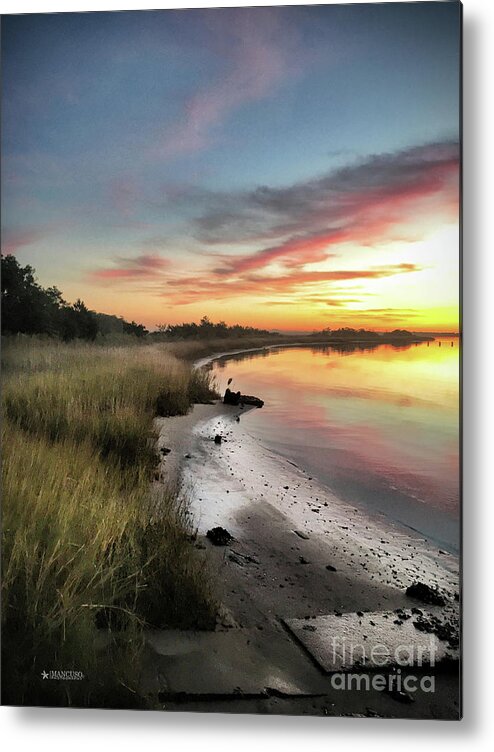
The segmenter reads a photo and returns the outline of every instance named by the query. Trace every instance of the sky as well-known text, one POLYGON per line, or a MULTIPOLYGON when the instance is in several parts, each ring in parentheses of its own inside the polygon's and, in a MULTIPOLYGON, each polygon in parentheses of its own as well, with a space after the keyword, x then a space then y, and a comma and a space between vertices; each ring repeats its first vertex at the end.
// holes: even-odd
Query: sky
POLYGON ((208 318, 285 331, 304 331, 351 326, 380 330, 457 331, 459 274, 459 3, 441 2, 156 11, 11 15, 2 17, 2 251, 35 268, 41 284, 58 286, 69 302, 81 297, 90 308, 154 326, 208 318))

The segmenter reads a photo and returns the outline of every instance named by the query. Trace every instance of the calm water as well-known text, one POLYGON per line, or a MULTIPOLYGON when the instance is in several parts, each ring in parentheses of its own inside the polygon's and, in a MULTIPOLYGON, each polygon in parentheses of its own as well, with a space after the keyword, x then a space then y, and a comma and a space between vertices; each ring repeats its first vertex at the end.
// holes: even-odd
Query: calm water
POLYGON ((451 551, 457 551, 459 546, 459 399, 458 391, 459 339, 444 339, 399 348, 383 344, 373 349, 338 350, 324 347, 280 349, 262 353, 244 354, 215 362, 212 367, 222 391, 228 379, 233 378, 232 389, 259 396, 266 401, 263 409, 250 411, 243 420, 244 427, 264 445, 293 460, 342 498, 381 513, 423 534, 451 551))

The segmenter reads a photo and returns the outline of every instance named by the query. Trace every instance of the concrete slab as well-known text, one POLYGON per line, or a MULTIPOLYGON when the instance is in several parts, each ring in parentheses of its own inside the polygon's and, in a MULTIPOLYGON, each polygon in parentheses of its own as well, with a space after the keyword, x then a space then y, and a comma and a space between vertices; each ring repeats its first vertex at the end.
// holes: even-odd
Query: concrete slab
POLYGON ((225 631, 210 632, 167 630, 149 633, 147 637, 148 652, 144 691, 155 692, 172 697, 177 695, 198 696, 226 696, 230 695, 259 696, 275 693, 288 696, 313 696, 324 693, 328 682, 281 627, 273 629, 271 634, 257 629, 232 629, 225 631))
POLYGON ((317 664, 327 673, 344 671, 356 668, 373 670, 394 666, 433 666, 453 652, 434 634, 430 634, 419 631, 413 626, 414 616, 410 611, 402 611, 407 618, 403 619, 392 611, 387 612, 347 613, 339 615, 327 615, 306 619, 288 619, 283 621, 290 631, 305 648, 317 664))

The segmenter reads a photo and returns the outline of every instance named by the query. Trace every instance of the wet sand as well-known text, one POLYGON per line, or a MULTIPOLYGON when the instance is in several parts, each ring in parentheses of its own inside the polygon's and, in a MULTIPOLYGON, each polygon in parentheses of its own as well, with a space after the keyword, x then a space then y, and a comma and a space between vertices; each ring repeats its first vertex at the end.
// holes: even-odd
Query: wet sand
MULTIPOLYGON (((263 447, 248 434, 249 410, 221 405, 199 405, 186 417, 159 420, 160 444, 172 450, 162 460, 162 476, 168 479, 175 477, 190 500, 190 510, 198 535, 196 545, 205 551, 213 570, 224 612, 218 630, 237 630, 239 635, 254 634, 259 649, 269 662, 270 646, 276 644, 285 656, 286 681, 301 679, 290 675, 290 664, 297 665, 301 654, 307 665, 303 684, 315 687, 311 701, 302 696, 276 697, 231 696, 231 692, 208 692, 208 698, 194 691, 194 681, 179 701, 167 696, 166 708, 216 711, 375 715, 399 717, 458 717, 458 663, 437 669, 437 688, 433 698, 416 693, 413 703, 404 705, 383 692, 334 692, 326 683, 321 691, 321 671, 314 666, 314 658, 286 628, 285 619, 308 619, 329 614, 391 611, 419 606, 426 612, 454 621, 458 620, 458 558, 442 552, 412 532, 392 525, 383 517, 373 517, 335 497, 300 468, 263 447), (448 601, 445 607, 425 607, 405 594, 406 587, 417 580, 440 588, 448 601), (225 527, 234 538, 228 547, 214 547, 205 536, 209 529, 216 526, 225 527), (213 442, 216 435, 223 437, 220 445, 213 442)), ((278 656, 277 666, 284 660, 278 656)))

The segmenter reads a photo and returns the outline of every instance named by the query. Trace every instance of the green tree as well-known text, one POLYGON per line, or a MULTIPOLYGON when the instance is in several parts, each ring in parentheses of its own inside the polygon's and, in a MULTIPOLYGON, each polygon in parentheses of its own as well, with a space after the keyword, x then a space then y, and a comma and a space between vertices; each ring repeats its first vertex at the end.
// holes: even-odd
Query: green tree
POLYGON ((137 324, 135 321, 129 322, 123 321, 123 332, 133 335, 137 337, 144 337, 149 333, 145 326, 141 324, 137 324))
POLYGON ((18 333, 35 334, 42 333, 55 334, 57 329, 59 309, 63 303, 60 291, 54 286, 44 290, 35 278, 34 269, 28 265, 22 267, 13 255, 8 255, 1 258, 1 297, 2 331, 6 333, 18 333))
POLYGON ((72 306, 65 306, 61 312, 61 336, 65 341, 77 338, 94 341, 98 333, 98 325, 96 315, 88 309, 82 300, 78 299, 72 306))

